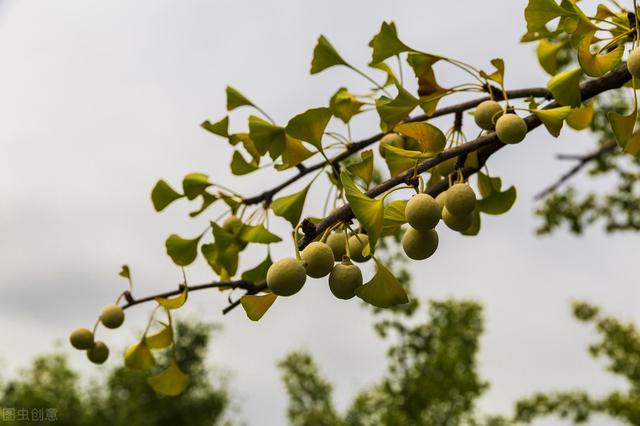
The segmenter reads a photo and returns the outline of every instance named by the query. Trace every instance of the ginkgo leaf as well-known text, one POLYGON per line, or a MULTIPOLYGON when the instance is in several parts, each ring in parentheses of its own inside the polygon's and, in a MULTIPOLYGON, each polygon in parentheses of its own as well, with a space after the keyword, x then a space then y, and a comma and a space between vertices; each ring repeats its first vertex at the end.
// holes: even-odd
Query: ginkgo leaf
POLYGON ((130 346, 125 352, 124 359, 125 366, 131 369, 145 371, 151 369, 155 364, 155 360, 149 348, 146 343, 145 339, 142 339, 141 341, 130 346))
POLYGON ((238 236, 241 240, 250 243, 258 243, 265 244, 276 243, 282 241, 280 237, 274 234, 269 231, 261 224, 257 225, 246 225, 242 227, 238 236))
POLYGON ((562 128, 564 121, 570 113, 572 107, 568 106, 559 107, 550 109, 534 110, 532 111, 543 123, 547 129, 554 137, 558 137, 562 128))
POLYGON ((556 101, 561 104, 576 107, 580 105, 581 101, 581 94, 579 85, 582 72, 582 68, 577 68, 575 69, 566 71, 557 74, 550 79, 547 85, 547 87, 556 101))
POLYGON ((241 278, 246 281, 257 283, 264 281, 266 279, 266 275, 269 268, 273 263, 270 255, 268 254, 266 258, 259 264, 255 267, 242 273, 241 278))
POLYGON ((226 86, 227 106, 227 110, 230 111, 241 106, 254 106, 254 104, 238 91, 234 88, 230 86, 226 86))
POLYGON ((480 72, 481 77, 490 80, 497 82, 501 87, 504 83, 504 79, 505 67, 504 60, 500 58, 496 58, 491 60, 491 64, 497 69, 492 73, 488 74, 483 71, 480 72))
POLYGON ((172 188, 167 182, 163 180, 159 180, 154 187, 151 193, 151 197, 154 208, 156 211, 160 212, 173 202, 185 196, 179 193, 172 188))
POLYGON ((241 297, 240 300, 242 306, 245 311, 248 318, 253 321, 259 321, 262 317, 275 301, 277 297, 274 293, 268 293, 264 295, 246 295, 241 297))
POLYGON ((256 116, 249 116, 249 136, 253 142, 258 152, 263 155, 269 152, 272 158, 273 159, 277 158, 285 148, 286 143, 285 138, 286 134, 284 128, 273 124, 256 116))
POLYGON ((209 122, 211 121, 205 120, 202 124, 201 122, 201 127, 208 131, 220 136, 225 137, 229 137, 228 130, 229 121, 229 117, 225 116, 224 118, 214 123, 209 122))
POLYGON ((391 176, 395 176, 415 166, 417 159, 422 158, 422 153, 417 151, 408 151, 389 146, 388 145, 385 149, 386 154, 385 161, 389 169, 391 176))
POLYGON ((232 243, 225 246, 216 244, 206 244, 202 245, 201 250, 203 256, 207 262, 223 281, 228 279, 236 273, 239 262, 239 248, 237 244, 232 243))
POLYGON ((572 15, 572 12, 561 7, 553 0, 530 0, 525 10, 525 18, 527 25, 528 32, 535 32, 546 29, 546 24, 550 21, 558 17, 572 15))
POLYGON ((551 42, 546 39, 541 39, 538 45, 537 52, 538 60, 543 69, 552 76, 558 72, 558 64, 557 55, 568 42, 556 43, 551 42))
POLYGON ((296 166, 304 161, 314 155, 314 153, 306 148, 299 140, 286 135, 286 142, 284 151, 282 153, 282 164, 276 164, 275 168, 280 171, 296 166))
POLYGON ((197 255, 197 248, 202 235, 199 236, 193 239, 185 239, 175 234, 171 234, 168 238, 165 243, 167 253, 176 265, 182 266, 186 266, 192 263, 195 259, 197 255))
POLYGON ((638 156, 640 153, 640 132, 635 132, 632 137, 628 140, 623 149, 624 152, 633 156, 638 156))
POLYGON ((634 102, 634 108, 630 115, 626 116, 613 111, 608 113, 608 117, 616 140, 619 146, 624 149, 627 143, 632 137, 637 119, 638 112, 637 107, 637 103, 634 102))
POLYGON ((192 200, 203 193, 208 187, 212 185, 208 180, 208 175, 201 173, 190 173, 183 178, 182 184, 184 193, 188 200, 192 200))
POLYGON ((405 209, 407 202, 406 200, 395 200, 390 203, 384 207, 383 236, 392 235, 404 224, 406 223, 405 213, 405 209))
POLYGON ((202 195, 202 204, 200 208, 194 211, 189 213, 190 218, 191 217, 195 217, 202 213, 203 212, 211 205, 216 201, 220 198, 219 197, 213 194, 207 193, 209 192, 204 192, 202 195))
POLYGON ((275 215, 282 217, 291 223, 291 225, 295 227, 299 222, 303 209, 309 187, 308 185, 302 190, 293 194, 273 200, 271 207, 275 215))
POLYGON ((381 308, 387 308, 401 304, 408 303, 408 297, 406 292, 396 277, 381 263, 375 258, 376 268, 376 273, 373 278, 362 286, 356 289, 356 295, 364 301, 374 306, 381 308))
POLYGON ((430 54, 416 52, 408 53, 407 61, 412 68, 418 81, 418 94, 420 97, 420 106, 427 116, 431 116, 435 111, 440 98, 448 91, 437 83, 435 73, 432 66, 442 58, 438 56, 430 54))
POLYGON ((516 187, 512 186, 505 191, 501 191, 502 182, 500 178, 496 177, 490 177, 479 171, 477 175, 478 181, 478 186, 483 197, 482 199, 478 200, 476 206, 478 211, 492 215, 498 215, 503 214, 510 210, 516 201, 517 195, 516 187))
POLYGON ((424 154, 432 156, 442 151, 446 145, 446 137, 440 129, 426 122, 401 123, 394 127, 394 131, 419 141, 423 149, 424 154))
POLYGON ((384 133, 390 130, 404 119, 419 105, 419 101, 401 86, 398 86, 398 95, 393 99, 382 97, 376 100, 376 108, 381 120, 380 126, 384 133))
POLYGON ((313 56, 311 64, 310 74, 315 74, 334 66, 339 65, 350 66, 340 55, 327 39, 324 35, 320 35, 313 52, 313 56))
POLYGON ((152 335, 148 335, 144 337, 147 346, 151 349, 161 349, 169 346, 173 341, 173 332, 171 326, 165 325, 160 331, 152 335))
POLYGON ((147 381, 154 390, 157 393, 164 396, 175 396, 181 394, 188 385, 190 380, 188 375, 182 372, 173 358, 168 368, 156 375, 148 377, 147 381))
POLYGON ((565 120, 568 126, 576 130, 583 130, 589 127, 592 123, 595 111, 594 108, 594 102, 590 102, 582 105, 581 107, 573 109, 571 111, 565 120))
POLYGON ((325 107, 310 109, 292 118, 288 123, 285 129, 286 133, 293 137, 310 143, 315 146, 318 150, 322 150, 322 138, 326 127, 332 115, 331 110, 325 107))
POLYGON ((604 55, 592 54, 590 47, 593 39, 594 33, 591 33, 583 38, 578 46, 578 60, 581 67, 585 74, 592 77, 599 77, 614 69, 621 61, 624 53, 624 45, 623 43, 604 55))
POLYGON ((400 83, 399 79, 396 76, 391 67, 384 62, 371 62, 367 65, 370 67, 384 72, 387 76, 385 83, 381 86, 386 87, 392 85, 399 85, 400 83))
POLYGON ((361 108, 365 103, 358 101, 355 95, 351 94, 346 88, 342 87, 330 98, 330 107, 333 114, 345 123, 349 123, 352 117, 360 112, 361 108))
POLYGON ((173 310, 181 308, 186 302, 188 298, 188 286, 183 286, 182 290, 178 296, 172 298, 166 297, 156 297, 155 300, 158 304, 168 309, 173 310))
POLYGON ((479 209, 476 208, 473 212, 473 220, 471 225, 466 229, 459 233, 466 236, 475 236, 479 234, 481 227, 481 217, 479 209))
POLYGON ((367 150, 360 153, 361 160, 357 162, 352 163, 347 166, 347 170, 353 175, 359 177, 366 185, 370 184, 373 177, 374 164, 373 161, 373 154, 372 150, 367 150))
POLYGON ((122 265, 121 270, 118 274, 120 276, 129 279, 131 279, 130 269, 128 265, 124 264, 126 265, 122 265))
POLYGON ((399 54, 403 52, 415 51, 403 43, 398 37, 396 28, 394 22, 383 22, 380 29, 379 33, 374 36, 369 45, 373 49, 372 56, 372 62, 374 63, 381 62, 388 58, 399 54))
POLYGON ((230 167, 232 174, 239 176, 248 174, 253 172, 259 169, 258 164, 253 160, 248 163, 239 151, 234 151, 231 162, 230 167))
POLYGON ((362 226, 367 232, 369 240, 369 244, 372 252, 382 232, 384 216, 384 201, 381 199, 372 199, 365 194, 356 186, 351 177, 347 172, 343 171, 340 176, 345 192, 347 200, 354 215, 362 226))

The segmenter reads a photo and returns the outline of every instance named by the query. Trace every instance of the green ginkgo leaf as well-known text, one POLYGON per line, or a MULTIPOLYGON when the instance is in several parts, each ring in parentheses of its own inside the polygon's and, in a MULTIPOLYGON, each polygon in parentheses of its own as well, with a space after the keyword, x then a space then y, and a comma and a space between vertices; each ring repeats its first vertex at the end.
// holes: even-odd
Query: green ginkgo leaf
POLYGON ((126 350, 124 357, 124 362, 127 367, 134 370, 147 371, 155 365, 155 360, 144 338, 140 342, 132 345, 126 350))
POLYGON ((404 150, 391 146, 387 146, 385 149, 386 154, 385 161, 388 167, 391 176, 395 176, 416 165, 417 159, 421 159, 423 154, 421 152, 404 150))
POLYGON ((564 106, 550 109, 534 110, 532 111, 543 123, 547 129, 554 137, 558 137, 560 133, 563 126, 564 121, 571 112, 571 106, 564 106))
POLYGON ((258 152, 263 155, 269 152, 273 160, 274 159, 280 156, 286 145, 285 130, 284 128, 273 124, 256 116, 249 116, 249 137, 253 142, 258 152))
POLYGON ((394 127, 394 131, 402 134, 408 137, 418 140, 423 149, 424 154, 432 156, 442 152, 446 145, 446 137, 440 129, 426 122, 401 123, 394 127))
POLYGON ((505 191, 501 191, 502 182, 500 178, 496 177, 490 177, 481 172, 478 172, 478 187, 483 198, 479 200, 476 205, 477 211, 492 215, 498 215, 503 214, 510 210, 516 201, 517 195, 516 187, 512 186, 505 191))
POLYGON ((384 201, 381 199, 372 199, 365 194, 356 186, 351 177, 347 172, 343 171, 340 176, 345 192, 346 197, 353 213, 361 225, 367 232, 369 240, 370 249, 373 253, 376 244, 382 232, 384 217, 384 201))
POLYGON ((385 83, 381 86, 386 87, 392 85, 400 85, 400 80, 396 76, 391 67, 384 62, 372 62, 367 65, 370 67, 381 71, 385 73, 387 77, 385 83))
POLYGON ((186 302, 188 298, 188 286, 183 286, 182 290, 178 296, 172 298, 168 297, 156 297, 155 300, 158 304, 168 309, 172 310, 181 308, 186 302))
POLYGON ((241 175, 245 175, 253 172, 259 169, 258 164, 252 158, 251 162, 247 162, 239 151, 234 151, 231 162, 230 167, 232 174, 240 176, 241 175))
POLYGON ((392 235, 403 225, 406 223, 405 212, 405 208, 408 200, 395 200, 384 207, 383 236, 392 235))
POLYGON ((578 46, 578 60, 581 67, 585 74, 592 77, 599 77, 614 69, 621 62, 624 51, 624 44, 621 44, 614 49, 604 55, 592 54, 590 47, 593 39, 594 34, 593 32, 583 38, 578 46))
POLYGON ((396 277, 381 263, 375 258, 376 268, 376 273, 372 279, 356 290, 356 295, 364 301, 374 306, 381 308, 387 308, 401 304, 408 303, 408 297, 406 292, 396 277))
POLYGON ((241 297, 240 300, 242 306, 248 318, 253 321, 259 321, 278 297, 272 293, 268 293, 264 295, 246 295, 241 297))
POLYGON ((398 86, 398 94, 396 98, 392 99, 382 97, 376 100, 376 108, 381 120, 380 126, 383 132, 387 132, 407 117, 421 102, 413 96, 401 86, 398 86))
POLYGON ((359 113, 364 103, 358 101, 355 95, 351 94, 346 88, 342 87, 330 98, 330 107, 333 114, 345 123, 349 123, 349 122, 353 116, 359 113))
POLYGON ((296 166, 315 154, 306 148, 299 140, 286 135, 286 142, 284 151, 282 153, 282 164, 276 164, 275 168, 280 171, 296 166))
POLYGON ((481 77, 486 78, 484 79, 491 80, 497 82, 501 87, 504 83, 504 79, 505 67, 504 60, 500 58, 496 58, 491 60, 491 64, 497 69, 490 74, 486 73, 483 71, 480 72, 481 77))
POLYGON ((347 170, 353 175, 359 177, 367 186, 371 183, 373 176, 374 165, 373 160, 373 154, 372 150, 365 150, 360 153, 360 161, 352 163, 347 166, 347 170))
POLYGON ((295 227, 299 222, 301 216, 308 191, 309 187, 308 185, 302 190, 290 195, 273 200, 271 207, 275 215, 282 217, 291 223, 291 225, 295 227))
POLYGON ((265 244, 276 243, 282 241, 280 237, 274 234, 269 231, 261 224, 257 225, 246 225, 242 227, 239 233, 238 237, 243 241, 249 243, 256 243, 265 244))
POLYGON ((388 58, 399 54, 403 52, 412 52, 413 50, 402 42, 398 37, 395 23, 391 22, 383 22, 380 29, 379 33, 374 36, 369 45, 373 49, 372 56, 372 62, 375 63, 381 62, 388 58))
POLYGON ((340 55, 327 39, 324 35, 320 35, 313 52, 313 56, 311 64, 310 74, 315 74, 334 66, 339 65, 350 66, 340 55))
POLYGON ((546 29, 546 24, 550 21, 558 17, 572 15, 573 13, 561 7, 553 0, 530 0, 525 10, 525 18, 527 25, 528 32, 535 32, 546 29))
POLYGON ((231 278, 236 273, 239 262, 239 245, 234 243, 224 246, 217 244, 206 244, 202 245, 201 250, 203 256, 207 262, 223 281, 231 278))
POLYGON ((182 184, 184 193, 188 200, 192 200, 203 193, 204 193, 207 188, 212 185, 208 180, 208 175, 201 173, 190 173, 183 178, 182 184))
POLYGON ((130 280, 131 279, 131 275, 129 266, 125 264, 126 265, 122 265, 121 270, 118 274, 120 276, 130 280))
POLYGON ((151 197, 154 208, 156 211, 160 212, 173 202, 185 196, 177 192, 164 180, 159 180, 154 187, 151 193, 151 197))
POLYGON ((151 349, 160 349, 168 347, 173 341, 173 332, 171 326, 165 325, 160 331, 152 335, 146 335, 144 338, 147 346, 151 349))
POLYGON ((616 140, 619 146, 624 150, 628 141, 632 138, 638 114, 637 103, 634 102, 634 108, 630 115, 626 116, 613 111, 608 113, 608 117, 616 140))
POLYGON ((254 104, 238 91, 234 88, 230 86, 226 86, 227 110, 230 111, 235 109, 241 106, 254 106, 254 104))
POLYGON ((543 69, 552 76, 558 72, 558 54, 567 43, 568 42, 556 43, 551 42, 546 39, 541 39, 538 45, 537 52, 538 60, 543 69))
POLYGON ((576 68, 576 69, 565 71, 557 74, 550 79, 547 85, 548 89, 557 102, 563 105, 568 105, 574 107, 578 107, 581 103, 580 80, 582 73, 582 68, 576 68))
POLYGON ((246 281, 257 283, 264 281, 266 279, 266 275, 269 268, 273 263, 270 255, 268 254, 266 258, 259 264, 255 267, 242 273, 241 278, 246 281))
POLYGON ((154 391, 160 395, 167 396, 175 396, 180 394, 185 390, 189 383, 189 376, 181 371, 176 362, 173 358, 168 368, 156 375, 148 377, 147 381, 154 391))
POLYGON ((466 229, 459 233, 466 236, 475 236, 479 234, 481 227, 481 217, 479 209, 476 208, 473 212, 473 220, 471 225, 466 229))
POLYGON ((299 139, 312 144, 320 151, 322 151, 322 138, 326 127, 331 118, 332 114, 330 109, 325 107, 310 109, 292 118, 288 123, 285 129, 286 133, 292 137, 299 139))
POLYGON ((207 193, 209 192, 204 192, 202 195, 202 204, 200 208, 194 211, 189 213, 190 218, 191 217, 195 217, 202 213, 203 212, 211 205, 216 201, 220 198, 219 197, 213 194, 207 193))
POLYGON ((175 234, 171 234, 168 238, 165 243, 167 253, 176 265, 181 266, 186 266, 192 263, 195 259, 197 255, 197 248, 202 235, 199 236, 193 239, 185 239, 175 234))
POLYGON ((220 136, 225 137, 229 137, 228 130, 229 121, 229 117, 225 115, 225 117, 217 122, 213 123, 207 120, 201 123, 201 127, 208 131, 220 136))

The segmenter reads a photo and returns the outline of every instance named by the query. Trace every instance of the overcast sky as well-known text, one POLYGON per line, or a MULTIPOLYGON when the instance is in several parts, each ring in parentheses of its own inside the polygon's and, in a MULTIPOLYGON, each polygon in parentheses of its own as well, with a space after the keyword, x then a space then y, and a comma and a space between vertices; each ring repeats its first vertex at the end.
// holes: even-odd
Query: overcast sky
MULTIPOLYGON (((10 376, 37 354, 49 351, 57 339, 70 354, 73 367, 95 373, 82 354, 67 349, 67 333, 75 326, 90 326, 101 307, 123 290, 126 283, 116 275, 121 264, 131 265, 138 296, 176 287, 180 274, 163 251, 167 234, 195 235, 203 229, 208 217, 192 220, 185 214, 194 207, 182 202, 161 215, 154 213, 148 195, 158 177, 177 185, 186 172, 198 171, 249 196, 289 175, 270 172, 244 178, 233 177, 227 169, 231 151, 225 141, 198 128, 203 119, 217 120, 225 115, 224 86, 230 83, 270 113, 280 123, 308 107, 323 106, 338 87, 347 86, 355 92, 365 91, 367 83, 346 69, 329 70, 313 77, 307 73, 316 36, 324 33, 350 62, 364 67, 371 53, 366 45, 383 20, 394 20, 404 41, 415 48, 454 57, 487 69, 489 60, 500 55, 507 62, 507 87, 515 88, 545 85, 547 78, 537 64, 532 46, 517 43, 525 28, 523 14, 526 0, 403 1, 401 9, 379 0, 305 2, 292 0, 249 1, 245 0, 30 1, 0 0, 0 331, 6 344, 0 350, 3 377, 10 376)), ((549 238, 535 238, 532 195, 568 167, 552 159, 557 152, 585 152, 594 144, 588 137, 567 131, 556 141, 539 128, 520 146, 503 150, 490 161, 491 171, 519 189, 518 203, 508 215, 486 218, 479 238, 466 238, 441 228, 441 248, 431 260, 413 265, 415 291, 421 299, 472 298, 485 304, 486 332, 483 338, 480 370, 493 386, 480 403, 483 413, 510 413, 513 401, 535 390, 587 388, 598 394, 625 385, 603 372, 602 364, 591 360, 585 348, 596 336, 571 318, 570 301, 583 298, 626 320, 640 320, 640 295, 633 269, 637 262, 637 237, 630 235, 609 237, 596 228, 580 239, 561 232, 549 238)), ((327 290, 325 282, 311 280, 297 297, 279 301, 260 323, 250 323, 240 309, 223 318, 224 296, 215 292, 194 293, 180 315, 221 323, 225 329, 213 341, 210 362, 229 374, 238 417, 253 425, 283 425, 286 401, 275 363, 291 350, 309 349, 334 387, 338 408, 345 409, 355 391, 379 378, 385 367, 385 344, 374 335, 371 314, 358 303, 337 301, 327 290)), ((101 336, 115 349, 134 341, 152 305, 129 309, 125 328, 101 336)), ((376 132, 376 116, 370 115, 357 121, 353 138, 364 138, 376 132)), ((213 279, 208 267, 199 264, 187 269, 192 283, 213 279)), ((232 130, 243 130, 245 112, 232 117, 232 130)), ((275 250, 276 255, 291 255, 288 239, 275 250)), ((462 82, 459 75, 447 73, 440 80, 452 84, 462 82)), ((254 252, 242 265, 253 266, 263 254, 254 252)), ((321 204, 313 201, 306 212, 317 214, 321 204)), ((277 229, 285 233, 287 226, 279 221, 277 229)), ((122 362, 113 355, 108 365, 122 362)))

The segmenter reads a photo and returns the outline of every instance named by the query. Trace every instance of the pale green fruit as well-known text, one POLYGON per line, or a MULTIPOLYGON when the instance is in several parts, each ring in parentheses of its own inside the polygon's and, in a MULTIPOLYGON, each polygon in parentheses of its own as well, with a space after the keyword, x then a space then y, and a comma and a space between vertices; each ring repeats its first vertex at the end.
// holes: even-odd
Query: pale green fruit
POLYGON ((437 232, 432 229, 425 231, 417 230, 411 227, 409 227, 403 236, 402 241, 402 246, 404 251, 408 257, 414 260, 423 260, 428 258, 434 254, 438 246, 439 240, 437 232))
POLYGON ((334 232, 329 235, 326 241, 327 245, 331 248, 335 260, 340 261, 346 254, 346 237, 344 232, 334 232))
POLYGON ((463 216, 457 216, 450 213, 445 206, 442 213, 443 221, 450 229, 461 232, 466 230, 472 225, 473 221, 473 213, 463 216))
POLYGON ((328 244, 316 241, 309 244, 301 253, 301 257, 305 264, 305 268, 307 275, 313 278, 320 278, 329 274, 333 269, 335 261, 333 252, 328 244))
POLYGON ((90 361, 95 364, 101 364, 105 362, 108 358, 109 354, 109 350, 107 346, 101 341, 97 341, 93 346, 87 350, 87 356, 90 361))
POLYGON ((365 262, 370 259, 371 255, 370 253, 366 256, 363 255, 363 251, 365 247, 369 241, 368 235, 360 233, 361 234, 353 235, 348 240, 350 251, 351 259, 356 262, 361 263, 365 262))
POLYGON ((103 325, 108 328, 113 329, 118 328, 124 321, 124 313, 123 309, 119 306, 115 304, 110 304, 104 307, 100 315, 100 320, 103 325))
POLYGON ((457 163, 458 157, 453 157, 455 158, 448 159, 441 163, 436 166, 436 169, 441 176, 445 177, 449 175, 454 172, 456 163, 457 163))
POLYGON ((456 183, 448 189, 445 201, 445 208, 452 214, 458 216, 466 216, 473 212, 476 204, 476 198, 475 193, 469 185, 462 183, 456 183))
POLYGON ((70 335, 70 342, 73 347, 80 350, 84 350, 88 349, 92 347, 94 343, 94 335, 89 329, 85 328, 75 328, 70 335))
POLYGON ((237 216, 233 215, 231 215, 225 219, 222 225, 222 228, 226 231, 230 233, 234 233, 242 226, 242 222, 237 216))
POLYGON ((442 192, 436 196, 436 199, 435 199, 441 211, 441 213, 445 206, 446 195, 446 191, 444 191, 442 192))
POLYGON ((290 296, 298 292, 303 286, 306 280, 306 272, 302 262, 294 258, 289 257, 277 261, 270 266, 267 272, 266 281, 268 286, 275 295, 282 296, 290 296))
POLYGON ((390 133, 383 136, 379 144, 379 152, 382 157, 386 157, 386 147, 390 145, 399 148, 404 148, 404 138, 402 135, 395 133, 390 133))
POLYGON ((517 115, 512 113, 508 113, 499 118, 496 124, 496 133, 500 141, 506 144, 515 144, 524 140, 527 134, 528 130, 526 123, 522 118, 517 115))
POLYGON ((476 108, 474 114, 474 119, 477 125, 481 128, 485 130, 493 130, 496 125, 496 121, 500 115, 503 110, 501 106, 497 101, 488 100, 479 104, 476 108))
POLYGON ((427 194, 423 193, 419 193, 412 197, 407 203, 405 209, 405 217, 410 226, 419 230, 427 230, 435 228, 441 218, 440 207, 434 198, 427 194))
POLYGON ((363 284, 363 278, 359 267, 355 265, 348 260, 343 261, 343 262, 336 264, 329 276, 329 286, 331 291, 337 298, 345 300, 353 298, 355 295, 355 290, 363 284))
POLYGON ((627 62, 627 68, 631 75, 635 78, 640 78, 640 48, 634 48, 630 53, 627 62))

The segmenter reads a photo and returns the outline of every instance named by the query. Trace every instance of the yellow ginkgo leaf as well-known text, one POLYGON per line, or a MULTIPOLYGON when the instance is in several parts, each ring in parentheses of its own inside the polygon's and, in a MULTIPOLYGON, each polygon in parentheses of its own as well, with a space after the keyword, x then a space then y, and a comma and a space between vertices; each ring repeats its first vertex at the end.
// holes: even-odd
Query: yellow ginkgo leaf
POLYGON ((155 299, 158 304, 168 309, 177 309, 183 306, 187 300, 188 294, 188 287, 184 285, 182 292, 178 296, 173 298, 161 297, 156 297, 155 299))
POLYGON ((593 121, 594 113, 594 102, 590 102, 585 104, 578 108, 572 109, 566 119, 566 122, 568 126, 576 130, 583 130, 589 127, 593 121))
POLYGON ((426 122, 414 122, 412 123, 405 123, 399 124, 394 127, 394 131, 404 135, 415 139, 419 141, 423 148, 424 153, 432 155, 432 156, 440 152, 445 148, 446 142, 446 137, 442 131, 436 127, 426 122))
POLYGON ((145 336, 145 341, 148 348, 153 349, 159 349, 164 348, 168 346, 172 343, 173 339, 173 332, 170 326, 165 325, 162 330, 155 334, 149 336, 145 336))
POLYGON ((592 54, 590 47, 593 41, 594 33, 591 33, 583 37, 578 47, 578 60, 581 67, 585 74, 592 77, 599 77, 614 69, 621 61, 624 50, 624 44, 621 44, 609 52, 602 55, 596 54, 592 54))
POLYGON ((139 343, 131 345, 127 350, 124 357, 126 366, 132 369, 145 371, 151 368, 155 365, 155 360, 144 338, 139 343))
POLYGON ((174 359, 173 358, 168 368, 156 375, 150 377, 146 380, 156 393, 166 396, 175 396, 181 394, 188 385, 189 383, 189 376, 181 371, 174 359))
POLYGON ((261 319, 277 298, 277 294, 269 293, 267 294, 258 296, 256 295, 246 295, 241 297, 240 301, 242 306, 246 313, 248 318, 253 321, 257 321, 261 319))

